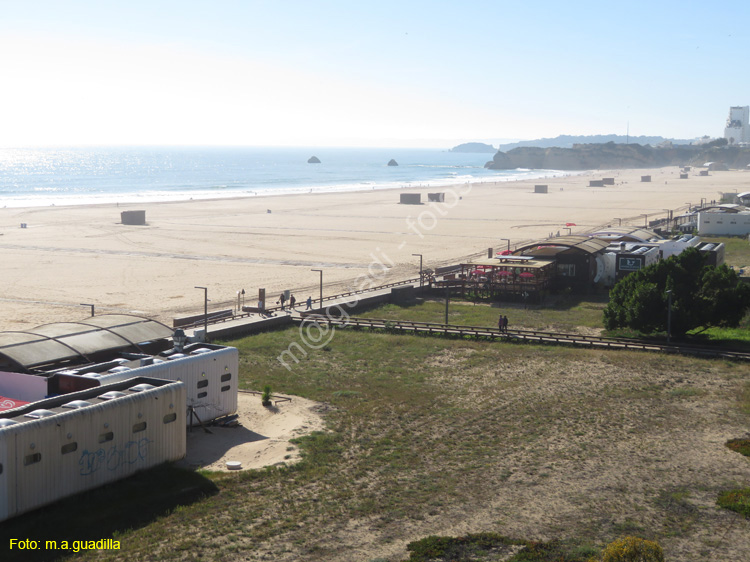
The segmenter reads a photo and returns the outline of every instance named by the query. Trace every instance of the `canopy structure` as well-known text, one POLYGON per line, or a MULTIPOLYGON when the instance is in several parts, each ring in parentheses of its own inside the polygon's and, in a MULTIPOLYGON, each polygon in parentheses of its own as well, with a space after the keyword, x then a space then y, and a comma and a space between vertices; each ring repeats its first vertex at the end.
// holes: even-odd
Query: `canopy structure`
POLYGON ((595 254, 600 252, 608 246, 610 242, 587 236, 573 235, 565 236, 555 237, 540 241, 535 242, 516 248, 515 253, 522 254, 539 256, 546 255, 554 255, 560 251, 571 250, 576 250, 590 254, 595 254))
POLYGON ((605 240, 611 242, 623 241, 636 242, 647 242, 653 240, 663 239, 663 237, 648 229, 633 227, 610 227, 593 233, 589 235, 590 237, 605 240))
POLYGON ((27 331, 16 331, 0 332, 0 362, 25 371, 41 366, 75 360, 89 362, 91 356, 112 351, 129 349, 139 351, 139 344, 172 337, 174 330, 161 323, 147 318, 122 314, 96 316, 77 322, 67 322, 46 324, 27 331))

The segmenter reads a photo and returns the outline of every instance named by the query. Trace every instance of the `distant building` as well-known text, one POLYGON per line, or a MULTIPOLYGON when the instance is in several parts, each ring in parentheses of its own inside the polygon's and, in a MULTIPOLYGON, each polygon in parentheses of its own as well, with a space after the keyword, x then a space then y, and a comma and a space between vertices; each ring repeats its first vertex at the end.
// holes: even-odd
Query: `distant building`
POLYGON ((745 236, 750 234, 750 213, 746 212, 730 212, 713 210, 698 213, 698 232, 702 235, 725 236, 745 236))
POLYGON ((739 144, 750 143, 750 106, 732 106, 730 110, 726 126, 724 135, 730 144, 739 144))

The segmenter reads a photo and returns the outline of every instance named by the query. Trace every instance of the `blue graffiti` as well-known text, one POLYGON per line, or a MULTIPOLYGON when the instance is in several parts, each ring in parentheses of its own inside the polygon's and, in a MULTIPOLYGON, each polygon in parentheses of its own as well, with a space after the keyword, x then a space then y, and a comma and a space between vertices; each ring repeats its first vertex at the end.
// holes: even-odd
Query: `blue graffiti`
POLYGON ((108 450, 101 448, 95 451, 84 450, 81 454, 79 461, 80 468, 80 475, 85 476, 93 474, 103 467, 110 471, 114 471, 125 465, 130 465, 146 459, 148 455, 148 444, 153 441, 145 437, 137 441, 129 441, 119 446, 116 444, 112 445, 108 450))

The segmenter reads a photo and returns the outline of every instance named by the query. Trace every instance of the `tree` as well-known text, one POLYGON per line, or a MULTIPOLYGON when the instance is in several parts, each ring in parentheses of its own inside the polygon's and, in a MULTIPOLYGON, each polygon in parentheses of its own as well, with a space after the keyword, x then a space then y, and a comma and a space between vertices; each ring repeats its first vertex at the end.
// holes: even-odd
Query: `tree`
POLYGON ((696 328, 723 327, 736 327, 750 308, 750 286, 742 282, 736 272, 724 265, 717 267, 706 265, 704 256, 695 248, 688 248, 679 255, 658 262, 626 277, 616 284, 610 292, 610 301, 604 312, 604 324, 607 329, 626 327, 646 333, 667 331, 668 289, 672 295, 671 318, 671 333, 678 337, 696 328))

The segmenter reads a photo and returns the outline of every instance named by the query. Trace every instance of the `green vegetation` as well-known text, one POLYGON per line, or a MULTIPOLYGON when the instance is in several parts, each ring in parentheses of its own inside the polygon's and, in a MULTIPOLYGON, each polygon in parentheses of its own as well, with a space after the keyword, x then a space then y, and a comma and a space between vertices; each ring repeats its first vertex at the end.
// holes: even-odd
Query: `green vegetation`
POLYGON ((737 438, 727 441, 726 445, 729 449, 739 453, 745 456, 750 457, 750 439, 737 438))
MULTIPOLYGON (((740 429, 750 413, 750 389, 744 364, 624 351, 602 351, 367 332, 339 328, 320 349, 308 348, 288 370, 277 361, 280 353, 301 338, 299 329, 291 328, 227 342, 240 350, 240 384, 248 390, 272 388, 323 403, 327 429, 294 440, 303 455, 300 464, 230 473, 189 473, 166 466, 5 523, 0 537, 79 539, 113 536, 122 542, 122 550, 71 554, 71 560, 229 561, 234 560, 343 560, 354 551, 378 554, 409 544, 410 562, 438 548, 440 555, 426 560, 488 560, 508 547, 512 562, 583 562, 598 554, 606 543, 628 533, 697 553, 705 547, 700 536, 719 536, 726 523, 707 509, 706 497, 715 498, 731 484, 724 481, 722 460, 706 437, 732 424, 740 429), (459 519, 496 532, 456 538, 427 536, 455 525, 459 519), (528 539, 541 536, 565 538, 560 541, 533 542, 528 539), (518 540, 503 537, 509 527, 518 540)), ((576 301, 552 310, 450 303, 453 323, 494 326, 501 311, 517 325, 569 331, 601 316, 604 303, 576 301)), ((364 316, 440 321, 442 302, 428 302, 410 307, 387 306, 364 316)), ((50 560, 47 551, 8 556, 7 560, 50 560)), ((738 491, 730 503, 748 505, 738 491)), ((750 543, 737 546, 741 555, 750 554, 750 543)))
POLYGON ((272 394, 270 385, 264 385, 261 397, 261 401, 264 406, 269 406, 271 403, 271 398, 272 394))
POLYGON ((746 237, 701 237, 704 241, 717 244, 722 242, 725 246, 725 264, 737 268, 750 267, 750 244, 746 237))
POLYGON ((718 498, 717 503, 720 507, 736 512, 750 519, 750 488, 744 488, 746 489, 741 489, 726 491, 721 493, 718 498))
POLYGON ((671 290, 671 333, 677 337, 683 336, 689 331, 697 328, 720 327, 737 327, 750 307, 750 286, 740 281, 737 274, 726 266, 714 267, 705 265, 705 260, 698 250, 689 248, 679 255, 658 262, 626 277, 617 283, 610 293, 610 301, 604 311, 604 325, 609 330, 625 327, 643 332, 664 332, 667 328, 668 317, 664 312, 669 307, 667 292, 671 290))
MULTIPOLYGON (((566 297, 545 306, 532 305, 525 309, 523 305, 501 303, 500 305, 451 300, 449 304, 449 323, 458 325, 496 327, 500 313, 508 316, 510 328, 567 332, 575 332, 583 328, 594 330, 602 330, 602 314, 606 304, 606 299, 593 297, 585 298, 566 297)), ((380 307, 375 311, 368 311, 356 314, 355 317, 372 317, 388 320, 403 320, 441 324, 445 322, 445 302, 439 298, 408 306, 390 304, 380 307)))
MULTIPOLYGON (((150 502, 151 493, 178 494, 185 484, 166 482, 110 500, 114 511, 107 525, 91 525, 100 533, 116 533, 123 550, 76 554, 74 560, 319 560, 346 559, 354 548, 376 554, 455 524, 456 519, 479 522, 500 534, 511 525, 521 535, 513 561, 584 561, 619 534, 636 532, 648 539, 692 542, 696 525, 717 534, 719 522, 686 505, 709 490, 719 495, 721 465, 691 461, 694 448, 711 446, 702 442, 704 432, 740 419, 743 414, 733 405, 745 366, 730 363, 634 352, 598 351, 375 333, 338 329, 325 347, 311 350, 288 370, 277 361, 278 354, 301 336, 296 328, 231 341, 240 351, 240 380, 244 388, 260 389, 269 384, 280 391, 324 402, 328 430, 296 439, 303 458, 297 465, 229 473, 192 474, 201 482, 202 499, 150 513, 146 520, 134 523, 130 501, 150 502), (567 540, 533 543, 527 539, 547 534, 567 540), (667 467, 674 461, 684 468, 677 473, 667 467), (535 509, 536 517, 526 518, 527 510, 535 509)), ((7 523, 4 534, 42 539, 71 513, 53 508, 7 523)), ((102 498, 98 490, 76 499, 76 512, 100 513, 102 498)), ((502 548, 474 541, 466 553, 502 548)), ((61 533, 69 538, 77 533, 69 526, 61 533)))
POLYGON ((662 549, 657 543, 635 537, 627 537, 617 540, 611 543, 607 546, 602 554, 602 562, 664 562, 664 557, 662 549))

